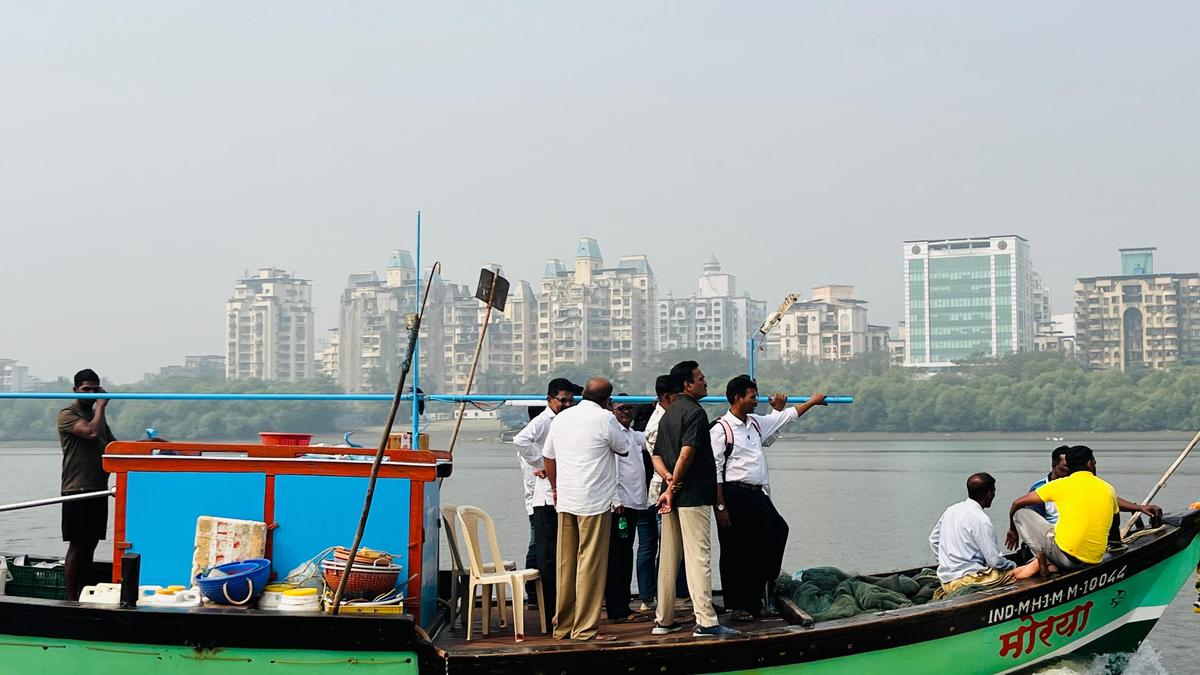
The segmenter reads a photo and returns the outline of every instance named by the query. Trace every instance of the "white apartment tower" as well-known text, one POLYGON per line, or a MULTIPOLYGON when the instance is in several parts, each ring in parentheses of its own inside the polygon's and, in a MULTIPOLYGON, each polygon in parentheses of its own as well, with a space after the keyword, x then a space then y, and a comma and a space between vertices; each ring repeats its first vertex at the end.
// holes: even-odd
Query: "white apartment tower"
POLYGON ((256 276, 247 276, 236 283, 233 297, 226 303, 227 323, 227 342, 225 372, 228 379, 249 378, 294 382, 313 377, 314 320, 310 282, 276 268, 259 268, 256 276))
POLYGON ((886 328, 869 324, 866 302, 855 298, 854 285, 834 284, 813 287, 811 300, 796 302, 782 317, 779 324, 767 338, 767 352, 774 356, 778 343, 778 357, 785 362, 847 361, 860 353, 887 350, 888 332, 886 328))
MULTIPOLYGON (((353 273, 349 277, 341 298, 337 336, 337 381, 345 392, 393 391, 407 347, 409 332, 406 322, 408 315, 416 313, 418 275, 409 251, 394 250, 389 259, 383 281, 375 271, 353 273)), ((424 320, 419 333, 422 390, 431 391, 441 387, 443 338, 441 312, 447 289, 440 276, 433 278, 424 320)))
MULTIPOLYGON (((503 312, 492 310, 480 354, 476 377, 475 391, 513 389, 537 373, 537 344, 538 298, 531 285, 525 281, 512 281, 503 312)), ((446 392, 464 392, 474 352, 487 311, 485 303, 474 296, 471 287, 454 285, 451 292, 453 300, 446 302, 443 309, 445 372, 446 392)), ((490 269, 498 274, 503 274, 499 265, 490 265, 490 269)))
POLYGON ((747 294, 738 294, 735 275, 723 271, 720 262, 713 255, 703 266, 697 285, 697 293, 687 298, 675 298, 669 294, 655 302, 654 329, 657 349, 661 351, 676 349, 726 350, 746 357, 749 337, 761 324, 766 316, 766 302, 751 299, 747 294))
POLYGON ((590 361, 607 363, 618 372, 629 372, 644 363, 654 350, 654 334, 651 321, 655 295, 655 278, 645 255, 622 256, 616 267, 605 268, 598 244, 594 238, 581 238, 573 270, 568 270, 561 260, 553 259, 548 262, 539 288, 537 334, 537 373, 544 374, 563 364, 582 365, 590 361))

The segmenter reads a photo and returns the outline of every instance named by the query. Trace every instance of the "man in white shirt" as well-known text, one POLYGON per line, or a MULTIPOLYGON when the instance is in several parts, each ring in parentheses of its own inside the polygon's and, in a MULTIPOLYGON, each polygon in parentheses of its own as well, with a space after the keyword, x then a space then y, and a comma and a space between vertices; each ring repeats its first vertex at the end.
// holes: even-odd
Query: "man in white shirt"
POLYGON ((513 442, 518 452, 518 458, 525 480, 525 502, 531 525, 531 546, 534 552, 534 565, 539 571, 544 593, 544 610, 548 621, 552 619, 556 598, 555 574, 556 570, 557 520, 550 483, 546 476, 542 454, 544 444, 556 415, 574 404, 574 397, 583 389, 564 378, 555 378, 548 383, 546 408, 529 422, 514 438, 513 442))
MULTIPOLYGON (((616 497, 614 501, 608 560, 608 574, 605 593, 605 601, 609 622, 630 623, 649 620, 649 616, 631 610, 629 606, 631 584, 634 565, 633 548, 634 530, 638 532, 639 546, 645 545, 641 524, 644 519, 654 526, 653 515, 647 493, 650 459, 646 449, 645 433, 631 429, 636 407, 628 402, 613 405, 613 414, 624 430, 627 444, 627 455, 616 455, 617 479, 616 497)), ((658 539, 655 532, 654 543, 658 539)))
POLYGON ((612 510, 617 486, 617 470, 613 455, 628 454, 626 432, 607 408, 612 392, 612 384, 604 378, 591 378, 585 387, 580 404, 560 413, 551 428, 543 448, 545 470, 551 484, 558 514, 557 579, 558 583, 553 635, 555 639, 602 640, 612 638, 598 634, 602 598, 605 585, 612 510))
POLYGON ((787 424, 797 419, 814 406, 824 405, 824 394, 815 394, 806 402, 787 407, 785 394, 776 394, 770 401, 773 412, 767 415, 753 414, 759 402, 757 384, 747 375, 738 375, 727 384, 726 395, 731 409, 709 429, 717 474, 717 522, 721 553, 719 565, 725 604, 732 611, 731 620, 736 622, 751 621, 762 615, 775 613, 773 608, 763 606, 764 591, 779 575, 790 529, 770 500, 767 467, 763 448, 772 445, 787 424))
POLYGON ((929 539, 930 547, 938 562, 937 574, 942 587, 935 593, 935 600, 969 586, 980 589, 1008 584, 1014 580, 1027 578, 1037 572, 1037 559, 1020 568, 1001 554, 991 520, 984 511, 991 506, 995 496, 995 479, 987 473, 976 473, 967 479, 968 498, 947 508, 931 532, 929 539))

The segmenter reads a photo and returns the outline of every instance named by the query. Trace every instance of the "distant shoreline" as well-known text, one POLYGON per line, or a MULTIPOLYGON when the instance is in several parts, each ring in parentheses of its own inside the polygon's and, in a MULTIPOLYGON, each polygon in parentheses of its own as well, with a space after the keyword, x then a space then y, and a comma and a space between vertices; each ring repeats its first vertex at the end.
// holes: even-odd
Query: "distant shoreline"
MULTIPOLYGON (((930 432, 908 433, 882 432, 784 432, 784 438, 794 441, 848 442, 898 440, 920 440, 930 442, 972 440, 1024 440, 1041 443, 1086 444, 1092 439, 1111 441, 1179 441, 1181 449, 1193 436, 1195 432, 1166 430, 1142 432, 1123 431, 1105 432, 1004 432, 990 431, 968 432, 930 432)), ((499 444, 500 423, 495 420, 464 420, 460 433, 460 441, 477 441, 481 434, 493 436, 499 444)), ((439 420, 429 424, 425 431, 432 434, 434 446, 446 446, 454 422, 447 420, 439 420)), ((9 448, 59 448, 56 440, 0 440, 0 451, 9 448)), ((356 430, 352 440, 361 445, 375 447, 383 430, 381 426, 356 430)), ((342 443, 342 435, 328 434, 317 434, 312 442, 338 445, 342 443)), ((259 439, 245 439, 241 441, 223 439, 217 442, 228 443, 244 442, 257 443, 259 439)), ((395 432, 407 430, 409 426, 397 424, 395 432)))

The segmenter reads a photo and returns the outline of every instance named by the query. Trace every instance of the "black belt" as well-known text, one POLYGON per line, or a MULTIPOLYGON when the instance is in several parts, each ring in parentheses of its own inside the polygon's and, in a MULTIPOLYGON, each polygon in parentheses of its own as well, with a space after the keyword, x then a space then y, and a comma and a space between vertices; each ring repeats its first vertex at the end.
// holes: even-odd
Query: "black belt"
POLYGON ((756 484, 740 481, 729 481, 724 484, 730 486, 735 486, 747 490, 761 492, 764 490, 764 486, 756 484))

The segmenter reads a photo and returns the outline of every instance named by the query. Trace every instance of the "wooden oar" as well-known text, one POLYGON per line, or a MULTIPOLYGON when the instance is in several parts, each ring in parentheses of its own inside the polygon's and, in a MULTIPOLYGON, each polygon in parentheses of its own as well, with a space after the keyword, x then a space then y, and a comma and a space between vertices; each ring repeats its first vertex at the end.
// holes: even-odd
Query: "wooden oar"
MULTIPOLYGON (((1166 471, 1143 501, 1142 504, 1149 504, 1154 498, 1186 457, 1196 446, 1200 441, 1200 432, 1197 433, 1166 471)), ((1122 539, 1128 536, 1135 524, 1139 522, 1142 514, 1140 512, 1133 515, 1120 535, 1122 539)))
MULTIPOLYGON (((351 547, 334 596, 331 613, 335 615, 339 613, 341 599, 348 581, 354 561, 359 549, 371 508, 377 478, 402 396, 406 379, 411 367, 423 315, 434 275, 440 272, 440 262, 435 262, 430 273, 430 277, 423 296, 419 313, 414 316, 398 383, 391 405, 389 415, 371 469, 362 511, 353 542, 351 547)), ((417 394, 414 391, 414 406, 417 394)))

